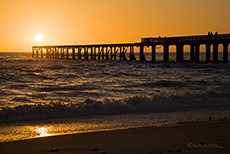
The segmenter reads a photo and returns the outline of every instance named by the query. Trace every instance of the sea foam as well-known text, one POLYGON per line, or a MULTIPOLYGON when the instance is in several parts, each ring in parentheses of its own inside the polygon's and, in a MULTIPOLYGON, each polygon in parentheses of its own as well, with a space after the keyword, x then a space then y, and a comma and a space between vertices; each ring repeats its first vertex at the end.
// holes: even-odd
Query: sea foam
MULTIPOLYGON (((205 108, 230 108, 230 97, 227 91, 216 91, 210 88, 208 88, 202 92, 198 91, 198 92, 185 91, 181 93, 171 93, 173 94, 157 93, 150 97, 142 96, 137 96, 129 97, 121 99, 105 99, 101 100, 89 99, 79 102, 58 102, 36 103, 30 104, 20 105, 13 107, 0 107, 0 123, 12 122, 16 122, 26 120, 34 120, 47 119, 58 118, 75 117, 97 115, 103 115, 120 114, 146 112, 159 112, 170 111, 187 110, 205 108)), ((20 98, 26 101, 30 101, 24 98, 20 98)))

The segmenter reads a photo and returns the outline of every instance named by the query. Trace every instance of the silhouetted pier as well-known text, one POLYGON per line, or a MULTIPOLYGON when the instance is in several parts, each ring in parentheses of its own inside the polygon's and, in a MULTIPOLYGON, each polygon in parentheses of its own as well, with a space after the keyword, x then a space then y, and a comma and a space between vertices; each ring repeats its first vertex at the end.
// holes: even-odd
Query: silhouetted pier
POLYGON ((145 52, 146 47, 151 49, 151 62, 156 63, 156 46, 163 46, 163 62, 168 64, 169 60, 169 46, 176 46, 176 62, 180 63, 185 62, 184 57, 184 46, 189 44, 190 48, 190 57, 189 61, 197 63, 201 62, 200 59, 200 46, 205 44, 206 48, 206 57, 205 62, 210 63, 218 63, 218 46, 222 44, 223 46, 223 60, 220 61, 226 63, 228 62, 228 49, 230 42, 230 34, 213 34, 215 35, 209 33, 208 35, 190 36, 174 37, 142 38, 140 43, 106 44, 80 45, 69 45, 35 46, 32 47, 32 57, 37 58, 39 57, 44 58, 71 59, 75 59, 96 60, 135 60, 146 61, 145 52), (135 48, 137 51, 138 49, 139 59, 137 59, 134 53, 135 48), (211 45, 213 49, 213 57, 211 61, 211 45))

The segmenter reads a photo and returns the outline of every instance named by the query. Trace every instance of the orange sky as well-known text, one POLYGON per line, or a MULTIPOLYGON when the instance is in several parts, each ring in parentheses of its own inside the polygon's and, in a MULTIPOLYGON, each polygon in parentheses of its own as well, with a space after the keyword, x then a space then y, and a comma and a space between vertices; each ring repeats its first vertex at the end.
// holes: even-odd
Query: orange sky
POLYGON ((30 51, 32 45, 47 44, 76 44, 83 44, 106 43, 139 42, 141 37, 156 36, 192 35, 197 34, 205 34, 209 31, 224 33, 230 33, 230 22, 229 18, 230 12, 230 0, 0 0, 0 18, 1 22, 0 29, 0 51, 30 51), (44 35, 44 40, 40 43, 36 42, 34 38, 37 33, 44 35))

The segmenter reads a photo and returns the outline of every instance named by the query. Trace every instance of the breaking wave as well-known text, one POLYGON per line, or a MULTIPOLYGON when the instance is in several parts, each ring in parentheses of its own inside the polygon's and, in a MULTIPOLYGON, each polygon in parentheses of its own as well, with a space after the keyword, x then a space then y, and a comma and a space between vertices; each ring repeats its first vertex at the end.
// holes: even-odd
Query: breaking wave
MULTIPOLYGON (((171 94, 161 93, 157 93, 149 97, 141 96, 137 96, 129 97, 121 99, 105 99, 101 100, 91 99, 87 99, 81 102, 60 102, 38 103, 20 105, 13 107, 8 107, 10 106, 0 108, 0 123, 16 122, 21 121, 28 120, 32 120, 51 119, 56 118, 77 117, 81 116, 102 115, 118 114, 135 113, 140 112, 142 113, 171 111, 184 110, 188 110, 204 108, 230 108, 230 96, 228 91, 217 91, 210 88, 201 92, 197 92, 185 91, 179 94, 177 93, 171 94)), ((25 98, 15 98, 21 101, 25 101, 24 99, 29 102, 29 100, 25 98)))

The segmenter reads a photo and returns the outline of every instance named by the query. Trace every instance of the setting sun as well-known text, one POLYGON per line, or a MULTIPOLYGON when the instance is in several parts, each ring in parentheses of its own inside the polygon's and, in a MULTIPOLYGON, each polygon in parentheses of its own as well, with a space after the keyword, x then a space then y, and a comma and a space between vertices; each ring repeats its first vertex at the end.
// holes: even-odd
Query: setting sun
POLYGON ((43 36, 41 34, 37 34, 35 37, 36 41, 41 42, 43 40, 43 36))

